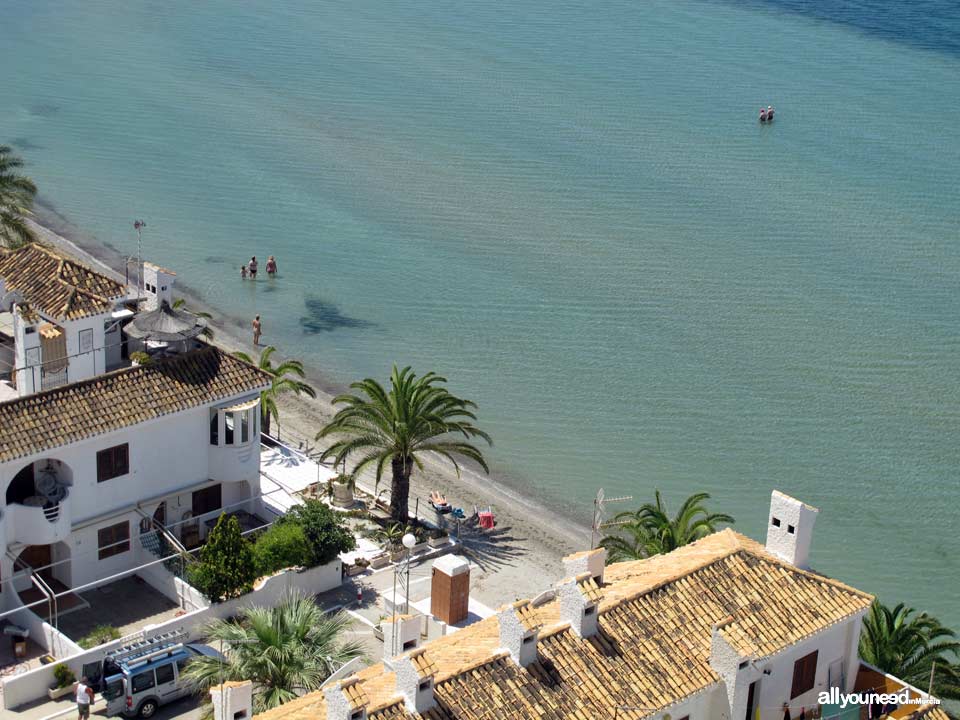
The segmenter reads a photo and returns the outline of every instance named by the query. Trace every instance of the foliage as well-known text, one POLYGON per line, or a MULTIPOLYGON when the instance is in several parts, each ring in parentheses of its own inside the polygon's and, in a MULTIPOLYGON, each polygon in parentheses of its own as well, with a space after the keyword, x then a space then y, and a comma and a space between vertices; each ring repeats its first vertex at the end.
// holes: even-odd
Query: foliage
POLYGON ((77 643, 82 649, 89 649, 113 640, 119 639, 121 635, 118 629, 108 624, 101 624, 94 627, 87 635, 80 639, 77 643))
POLYGON ((373 534, 376 540, 383 543, 386 549, 395 550, 402 546, 402 538, 406 531, 403 525, 397 522, 388 525, 380 529, 373 534))
POLYGON ((223 641, 226 659, 223 664, 216 658, 200 656, 193 659, 186 668, 185 675, 196 683, 201 696, 209 697, 208 689, 224 680, 229 681, 252 680, 254 685, 254 713, 258 714, 320 688, 325 679, 347 661, 364 655, 360 641, 345 639, 344 635, 352 620, 344 613, 324 613, 310 598, 297 594, 289 594, 274 608, 251 607, 241 610, 238 620, 217 620, 207 627, 204 633, 211 645, 223 641))
POLYGON ((309 499, 300 505, 294 506, 288 513, 277 521, 276 525, 295 524, 301 527, 306 540, 306 565, 310 566, 323 565, 333 560, 342 552, 349 552, 356 547, 355 538, 340 515, 318 500, 309 499))
POLYGON ((703 502, 711 497, 706 493, 697 493, 687 498, 674 518, 670 518, 659 490, 655 491, 655 503, 646 503, 637 510, 619 513, 614 520, 622 523, 613 534, 606 535, 599 544, 608 550, 608 562, 642 559, 658 554, 663 554, 693 542, 716 531, 720 524, 732 524, 735 518, 726 514, 708 512, 703 502))
MULTIPOLYGON (((184 298, 178 298, 172 305, 173 309, 182 309, 187 312, 198 317, 210 320, 213 316, 209 313, 202 311, 192 309, 186 306, 184 298)), ((213 340, 215 335, 214 330, 208 325, 199 333, 204 337, 210 340, 213 340)))
POLYGON ((960 644, 954 631, 943 626, 936 618, 923 613, 915 614, 915 610, 900 603, 892 609, 875 600, 864 620, 859 643, 859 655, 866 662, 922 690, 928 689, 932 668, 934 673, 933 684, 933 695, 942 699, 960 700, 960 644))
POLYGON ((359 394, 344 394, 334 398, 334 403, 345 405, 316 436, 317 440, 334 435, 340 437, 322 454, 322 459, 333 457, 335 465, 343 462, 355 452, 361 455, 350 474, 355 477, 367 467, 374 467, 378 484, 386 466, 390 464, 392 475, 390 513, 395 522, 407 523, 409 517, 408 502, 410 479, 414 466, 423 469, 421 454, 433 454, 448 459, 459 474, 460 469, 456 456, 465 457, 476 462, 486 472, 490 472, 482 453, 470 440, 478 437, 492 444, 489 436, 473 424, 475 403, 456 397, 441 385, 447 380, 430 371, 419 379, 408 366, 399 371, 395 365, 391 374, 389 392, 375 379, 368 378, 350 385, 359 394))
POLYGON ((56 684, 56 688, 63 688, 71 685, 76 681, 76 677, 73 671, 67 666, 62 663, 53 666, 53 674, 56 684))
POLYGON ((141 351, 136 351, 130 354, 130 360, 135 362, 139 365, 145 365, 151 363, 151 357, 148 353, 141 351))
POLYGON ((312 398, 316 398, 316 392, 309 384, 300 380, 306 376, 301 360, 287 359, 275 367, 270 359, 277 349, 273 346, 267 346, 260 353, 259 361, 255 362, 247 353, 237 351, 234 355, 245 362, 255 365, 272 377, 271 387, 261 392, 261 425, 263 432, 270 433, 271 417, 279 422, 279 413, 277 401, 280 396, 290 393, 298 396, 302 394, 312 398))
POLYGON ((250 592, 257 573, 251 544, 242 537, 240 525, 236 517, 221 514, 214 529, 210 533, 205 544, 200 551, 199 562, 190 565, 188 569, 189 582, 212 601, 218 602, 250 592))
POLYGON ((31 215, 34 200, 37 190, 33 182, 17 172, 24 165, 23 160, 13 154, 12 148, 0 144, 0 246, 15 248, 36 240, 35 234, 25 222, 25 218, 31 215))
POLYGON ((258 575, 269 575, 285 568, 310 564, 310 555, 303 527, 299 524, 291 522, 287 523, 276 523, 258 537, 254 547, 254 559, 258 575))

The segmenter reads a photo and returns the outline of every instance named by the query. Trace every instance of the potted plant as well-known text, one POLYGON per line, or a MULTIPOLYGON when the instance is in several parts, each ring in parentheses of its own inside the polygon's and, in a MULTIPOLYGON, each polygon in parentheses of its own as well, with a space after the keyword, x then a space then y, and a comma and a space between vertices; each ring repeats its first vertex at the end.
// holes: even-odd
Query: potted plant
POLYGON ((75 675, 69 667, 61 663, 54 666, 53 671, 55 685, 47 689, 47 693, 50 700, 56 700, 71 693, 76 679, 75 675))
POLYGON ((447 530, 443 528, 434 528, 429 532, 428 545, 432 548, 437 548, 445 546, 449 543, 449 534, 447 530))
POLYGON ((341 474, 330 480, 330 485, 332 492, 332 502, 335 507, 346 508, 352 508, 355 502, 354 493, 355 483, 353 477, 349 475, 341 474))
POLYGON ((356 559, 353 563, 347 567, 346 575, 350 576, 355 576, 364 572, 370 565, 370 561, 362 557, 356 559))
POLYGON ((136 351, 130 354, 131 365, 135 367, 149 364, 151 360, 150 356, 145 352, 141 351, 136 351))

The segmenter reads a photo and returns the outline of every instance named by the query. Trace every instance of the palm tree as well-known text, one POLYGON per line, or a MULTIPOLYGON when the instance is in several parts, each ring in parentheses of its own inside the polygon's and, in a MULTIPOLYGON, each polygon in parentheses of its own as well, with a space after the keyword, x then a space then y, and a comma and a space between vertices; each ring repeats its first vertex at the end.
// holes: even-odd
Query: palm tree
POLYGON ((279 413, 277 400, 282 394, 292 393, 298 396, 302 394, 316 399, 316 391, 308 384, 296 378, 304 378, 306 374, 301 361, 293 359, 288 359, 273 367, 271 357, 276 350, 275 346, 267 346, 260 352, 259 363, 255 363, 247 353, 240 351, 234 353, 235 356, 244 361, 257 366, 272 377, 271 387, 261 393, 261 426, 263 431, 269 434, 271 425, 271 417, 279 422, 279 413))
POLYGON ((719 525, 734 523, 734 517, 721 513, 709 513, 703 503, 711 497, 706 493, 697 493, 687 498, 674 518, 670 518, 660 492, 655 490, 655 503, 646 503, 637 510, 617 514, 615 521, 624 523, 619 531, 628 537, 616 534, 605 536, 599 545, 608 549, 608 562, 645 558, 658 554, 664 554, 691 543, 716 531, 719 525))
POLYGON ((346 662, 364 655, 361 643, 356 640, 346 640, 343 636, 352 621, 345 612, 324 613, 311 598, 292 592, 273 608, 251 607, 241 610, 237 619, 215 620, 205 630, 205 635, 214 646, 221 645, 226 657, 222 663, 217 657, 197 656, 187 666, 185 675, 197 685, 197 691, 208 697, 208 690, 222 681, 252 680, 254 687, 254 713, 258 714, 287 702, 305 693, 317 690, 330 675, 346 662))
POLYGON ((25 222, 25 217, 30 215, 37 190, 35 184, 28 178, 15 172, 23 166, 23 161, 12 153, 12 149, 5 145, 0 145, 0 245, 14 248, 36 240, 35 234, 25 222))
POLYGON ((423 469, 421 456, 430 453, 449 459, 459 475, 458 455, 474 461, 488 473, 488 467, 480 450, 468 441, 477 436, 492 445, 490 437, 473 424, 475 403, 457 397, 440 385, 447 380, 430 371, 419 379, 408 366, 401 370, 394 366, 391 375, 389 392, 371 377, 349 386, 363 395, 344 394, 334 398, 334 404, 346 404, 316 436, 318 440, 333 434, 341 437, 322 454, 321 459, 334 457, 334 465, 343 462, 355 451, 363 454, 350 473, 354 478, 367 467, 374 465, 378 484, 386 465, 390 463, 392 474, 390 514, 394 521, 406 524, 409 518, 408 509, 409 483, 414 466, 423 469), (463 440, 449 436, 461 435, 463 440))
MULTIPOLYGON (((175 309, 183 309, 184 311, 196 316, 209 320, 213 317, 211 314, 206 312, 192 309, 186 306, 184 298, 179 298, 174 301, 172 308, 175 309)), ((214 340, 214 330, 208 325, 202 330, 201 335, 210 340, 214 340)))
POLYGON ((859 655, 865 661, 921 690, 928 690, 932 668, 934 671, 932 694, 942 699, 960 700, 960 643, 955 632, 943 626, 937 619, 922 612, 916 615, 914 610, 901 603, 890 609, 875 599, 864 621, 859 642, 859 655))

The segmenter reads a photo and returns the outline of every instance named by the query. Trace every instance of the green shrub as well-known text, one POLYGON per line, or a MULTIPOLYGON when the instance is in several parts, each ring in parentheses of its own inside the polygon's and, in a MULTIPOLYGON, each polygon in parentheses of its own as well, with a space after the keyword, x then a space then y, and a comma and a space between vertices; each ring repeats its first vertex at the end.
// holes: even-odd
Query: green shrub
POLYGON ((56 682, 56 688, 63 688, 73 684, 76 680, 76 677, 72 670, 67 666, 61 663, 54 666, 53 671, 54 678, 56 682))
POLYGON ((258 575, 268 575, 288 567, 308 565, 310 561, 310 555, 307 545, 307 541, 302 526, 296 523, 276 523, 258 538, 254 547, 254 557, 258 575))
POLYGON ((78 645, 86 650, 110 641, 112 640, 119 639, 121 635, 118 629, 108 624, 96 625, 92 631, 78 641, 78 645))
POLYGON ((335 559, 340 553, 353 550, 356 546, 355 538, 346 526, 342 517, 320 501, 308 499, 304 504, 295 506, 274 525, 281 526, 295 524, 302 528, 306 541, 307 551, 304 564, 311 567, 328 563, 335 559))
POLYGON ((251 544, 242 537, 240 525, 236 518, 222 514, 215 527, 208 536, 206 544, 201 548, 199 561, 189 566, 187 574, 189 583, 212 601, 219 602, 242 595, 252 590, 252 585, 258 574, 251 544))

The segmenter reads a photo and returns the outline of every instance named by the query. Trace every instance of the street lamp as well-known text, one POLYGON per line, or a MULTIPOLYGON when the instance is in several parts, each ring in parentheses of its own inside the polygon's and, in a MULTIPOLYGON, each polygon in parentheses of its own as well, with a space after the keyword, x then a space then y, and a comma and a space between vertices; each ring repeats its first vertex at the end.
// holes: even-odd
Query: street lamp
MULTIPOLYGON (((406 532, 401 539, 402 546, 407 550, 402 564, 395 565, 394 570, 393 597, 393 616, 395 621, 398 614, 396 599, 397 583, 402 586, 404 593, 404 603, 403 614, 409 613, 410 564, 412 548, 418 543, 416 538, 412 533, 406 532)), ((399 638, 397 633, 394 633, 390 656, 398 655, 397 643, 399 638)))

